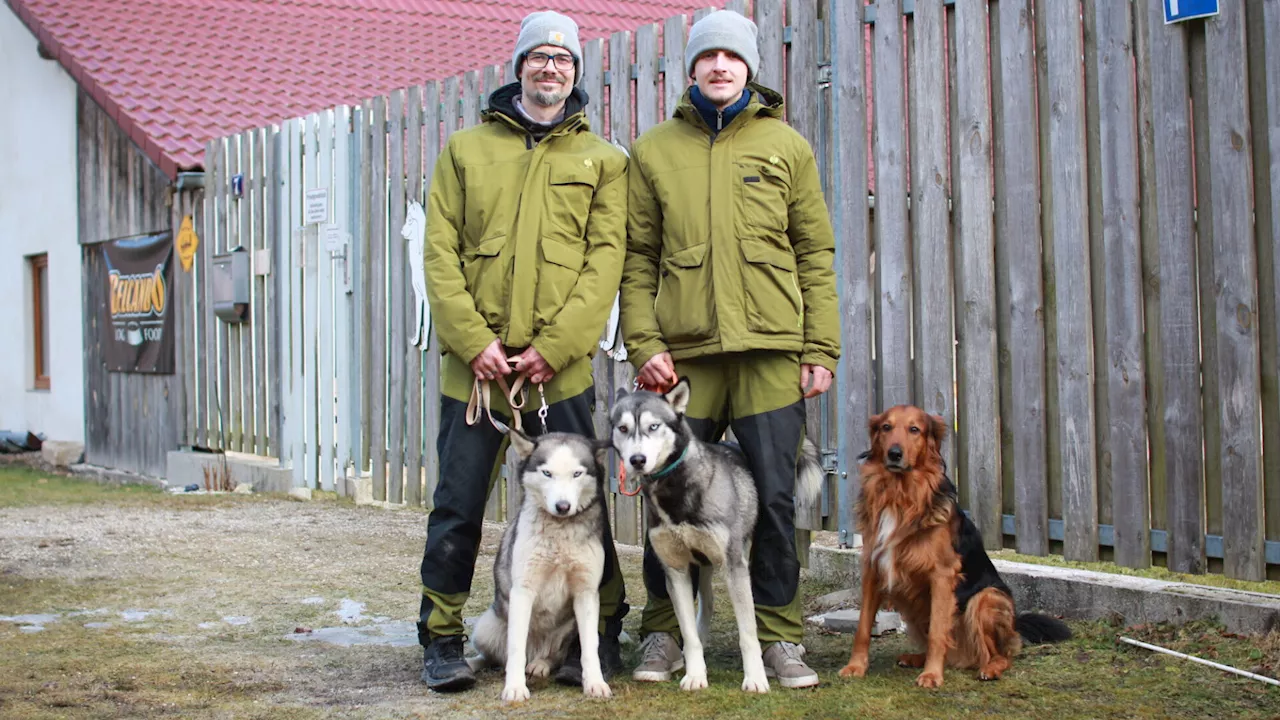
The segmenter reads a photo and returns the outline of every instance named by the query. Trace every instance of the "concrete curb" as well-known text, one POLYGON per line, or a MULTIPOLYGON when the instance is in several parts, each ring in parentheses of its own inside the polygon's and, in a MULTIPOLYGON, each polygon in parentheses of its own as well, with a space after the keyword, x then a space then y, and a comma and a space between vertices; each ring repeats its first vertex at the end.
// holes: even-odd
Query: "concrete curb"
POLYGON ((255 492, 288 493, 294 485, 290 469, 280 467, 275 459, 235 452, 217 453, 204 453, 184 451, 170 451, 167 456, 166 480, 169 486, 182 487, 191 484, 197 484, 203 487, 205 482, 204 471, 207 467, 216 472, 220 472, 224 463, 232 488, 244 482, 251 485, 255 492))
MULTIPOLYGON (((1280 596, 1221 588, 1059 567, 993 560, 1003 579, 1013 592, 1019 611, 1037 610, 1070 619, 1117 619, 1126 625, 1166 622, 1180 623, 1195 620, 1218 619, 1230 633, 1263 634, 1280 628, 1280 596)), ((859 583, 860 551, 823 547, 811 547, 809 575, 833 584, 853 586, 859 583)))

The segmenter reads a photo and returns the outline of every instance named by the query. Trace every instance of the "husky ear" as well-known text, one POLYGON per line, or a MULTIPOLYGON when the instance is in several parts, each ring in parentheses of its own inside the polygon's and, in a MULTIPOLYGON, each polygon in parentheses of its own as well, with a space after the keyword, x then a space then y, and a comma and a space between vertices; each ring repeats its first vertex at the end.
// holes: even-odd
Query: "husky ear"
POLYGON ((625 398, 628 394, 626 388, 619 388, 615 394, 613 401, 615 404, 619 402, 625 398))
POLYGON ((676 385, 664 395, 666 401, 680 416, 685 414, 689 403, 691 392, 691 383, 688 377, 686 376, 680 378, 676 385))
POLYGON ((602 468, 608 468, 608 454, 612 447, 612 442, 609 440, 601 440, 597 439, 592 442, 593 448, 593 453, 596 460, 602 468))
POLYGON ((509 428, 506 434, 510 441, 511 446, 522 460, 528 458, 532 453, 535 447, 535 441, 518 429, 509 428))

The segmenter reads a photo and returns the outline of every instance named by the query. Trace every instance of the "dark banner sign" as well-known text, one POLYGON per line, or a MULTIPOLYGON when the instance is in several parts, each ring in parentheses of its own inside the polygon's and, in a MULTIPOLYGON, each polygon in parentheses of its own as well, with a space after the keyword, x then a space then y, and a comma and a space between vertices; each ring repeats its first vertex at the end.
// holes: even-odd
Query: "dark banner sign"
POLYGON ((108 371, 138 373, 172 374, 174 370, 174 348, 172 312, 173 244, 172 232, 168 232, 107 242, 102 244, 105 275, 98 280, 105 284, 107 301, 104 305, 101 326, 107 335, 103 339, 104 356, 108 371))

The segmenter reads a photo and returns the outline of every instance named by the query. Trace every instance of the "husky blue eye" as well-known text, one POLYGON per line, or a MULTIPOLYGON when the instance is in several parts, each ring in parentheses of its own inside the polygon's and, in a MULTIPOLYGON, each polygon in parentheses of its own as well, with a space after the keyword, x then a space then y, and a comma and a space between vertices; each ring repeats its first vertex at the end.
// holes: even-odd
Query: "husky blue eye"
POLYGON ((547 477, 552 477, 552 473, 548 470, 544 469, 541 471, 543 475, 547 477))
POLYGON ((649 426, 649 431, 651 432, 655 432, 659 429, 660 425, 658 423, 654 423, 649 426))

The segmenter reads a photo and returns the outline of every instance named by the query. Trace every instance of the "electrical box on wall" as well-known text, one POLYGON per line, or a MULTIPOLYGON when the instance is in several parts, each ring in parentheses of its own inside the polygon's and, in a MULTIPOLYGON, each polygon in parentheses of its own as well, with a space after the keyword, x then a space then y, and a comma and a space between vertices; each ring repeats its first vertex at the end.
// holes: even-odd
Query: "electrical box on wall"
POLYGON ((224 255, 217 255, 212 258, 211 287, 213 298, 213 309, 216 317, 228 323, 241 323, 247 319, 250 303, 250 264, 249 253, 241 246, 224 255))

